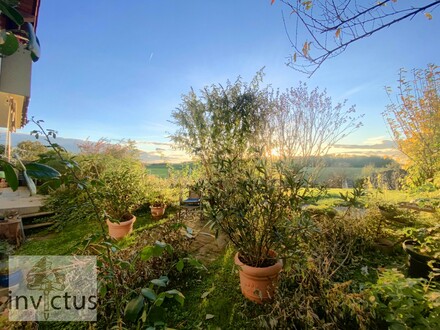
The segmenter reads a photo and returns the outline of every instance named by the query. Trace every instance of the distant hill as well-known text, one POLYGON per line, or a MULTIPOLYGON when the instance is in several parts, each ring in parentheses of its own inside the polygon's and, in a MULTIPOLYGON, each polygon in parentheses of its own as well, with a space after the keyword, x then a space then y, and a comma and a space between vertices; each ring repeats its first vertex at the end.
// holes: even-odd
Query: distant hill
MULTIPOLYGON (((372 165, 377 168, 380 168, 388 166, 395 162, 393 159, 380 156, 368 156, 346 155, 329 155, 319 160, 324 162, 325 167, 345 168, 350 167, 357 168, 361 168, 368 165, 372 165)), ((189 162, 182 162, 178 157, 174 158, 170 156, 165 159, 155 151, 140 151, 140 159, 143 163, 157 166, 157 169, 152 169, 153 173, 156 170, 160 172, 165 170, 165 163, 180 164, 184 164, 189 162)), ((68 151, 72 153, 77 153, 80 151, 78 145, 86 141, 79 139, 56 137, 55 142, 64 147, 68 151)), ((13 133, 11 137, 13 147, 17 147, 17 144, 23 141, 36 141, 35 137, 28 134, 18 133, 13 133)), ((6 133, 4 131, 0 131, 0 144, 5 144, 6 133)), ((309 166, 314 167, 317 160, 311 158, 309 166)), ((46 145, 45 141, 40 138, 39 140, 42 144, 46 145)))
MULTIPOLYGON (((68 152, 75 153, 79 153, 80 151, 78 145, 84 143, 85 141, 80 139, 66 138, 61 137, 57 136, 57 138, 53 141, 66 149, 68 152)), ((16 147, 20 142, 27 141, 40 141, 43 145, 47 145, 46 141, 41 138, 37 139, 33 136, 29 134, 17 133, 12 133, 11 137, 12 147, 16 147)), ((145 163, 163 163, 163 158, 157 155, 153 152, 148 152, 140 151, 140 160, 145 163)), ((0 130, 0 144, 5 144, 6 132, 0 130)))
MULTIPOLYGON (((79 144, 85 141, 77 139, 57 137, 55 141, 64 148, 68 151, 72 153, 78 153, 79 149, 78 144, 79 144)), ((43 140, 41 138, 37 140, 34 136, 28 134, 18 133, 12 133, 11 137, 12 147, 16 147, 18 143, 25 141, 40 141, 44 145, 48 144, 43 140)), ((0 132, 0 144, 5 144, 6 132, 0 132)))

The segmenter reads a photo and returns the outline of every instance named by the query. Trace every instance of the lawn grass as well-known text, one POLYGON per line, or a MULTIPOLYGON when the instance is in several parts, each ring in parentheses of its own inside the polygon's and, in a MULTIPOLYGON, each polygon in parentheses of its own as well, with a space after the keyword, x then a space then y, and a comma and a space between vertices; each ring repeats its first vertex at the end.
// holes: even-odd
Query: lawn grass
POLYGON ((227 247, 225 251, 215 261, 208 265, 206 265, 208 270, 192 277, 181 290, 185 297, 185 303, 182 307, 175 305, 170 306, 168 313, 168 326, 178 329, 252 329, 256 327, 251 318, 257 317, 265 307, 256 304, 245 299, 241 293, 239 283, 238 268, 234 265, 233 258, 235 251, 232 247, 227 247))
POLYGON ((147 166, 147 170, 148 174, 154 175, 163 178, 167 178, 168 176, 168 169, 166 164, 152 164, 147 166))
MULTIPOLYGON (((64 224, 55 230, 50 228, 28 236, 24 244, 17 250, 15 254, 20 255, 65 255, 74 254, 81 246, 81 242, 88 236, 96 233, 101 234, 101 227, 98 222, 93 221, 73 222, 69 222, 64 224)), ((145 209, 136 213, 136 221, 134 224, 134 231, 138 231, 147 229, 163 223, 166 219, 159 221, 152 219, 150 212, 145 209)), ((129 245, 131 239, 133 241, 133 235, 118 242, 118 245, 124 246, 129 245)), ((106 229, 108 225, 104 225, 106 229)))

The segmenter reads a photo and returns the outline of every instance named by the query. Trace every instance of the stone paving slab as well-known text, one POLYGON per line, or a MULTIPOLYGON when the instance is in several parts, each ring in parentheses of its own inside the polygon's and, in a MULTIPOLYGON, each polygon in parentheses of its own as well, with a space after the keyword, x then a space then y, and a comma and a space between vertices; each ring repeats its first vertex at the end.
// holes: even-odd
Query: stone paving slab
POLYGON ((217 238, 215 237, 215 233, 211 232, 209 228, 206 224, 206 220, 201 220, 199 211, 192 211, 194 212, 189 212, 183 215, 183 221, 188 227, 192 228, 194 237, 190 247, 190 251, 193 256, 206 263, 214 261, 224 250, 228 242, 227 237, 223 234, 219 234, 217 238))
POLYGON ((0 215, 4 215, 4 212, 10 210, 14 210, 21 214, 37 213, 43 205, 46 197, 41 195, 30 196, 30 193, 27 187, 19 187, 15 192, 10 188, 0 188, 0 215))

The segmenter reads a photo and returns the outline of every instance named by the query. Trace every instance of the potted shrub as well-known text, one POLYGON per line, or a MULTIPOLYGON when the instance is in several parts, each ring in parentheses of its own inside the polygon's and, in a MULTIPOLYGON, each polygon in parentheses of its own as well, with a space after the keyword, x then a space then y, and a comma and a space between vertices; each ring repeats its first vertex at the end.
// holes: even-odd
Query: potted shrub
POLYGON ((157 192, 152 192, 149 198, 150 209, 152 217, 156 219, 159 219, 164 215, 165 211, 167 205, 166 204, 165 198, 163 195, 156 191, 157 192))
POLYGON ((298 228, 295 224, 298 217, 298 196, 302 183, 298 172, 280 165, 271 165, 265 160, 240 160, 214 162, 218 175, 213 176, 204 186, 204 194, 208 203, 207 208, 212 224, 217 226, 227 235, 238 251, 235 257, 235 262, 239 269, 241 291, 245 297, 257 303, 261 303, 271 299, 275 291, 278 275, 282 268, 283 264, 280 257, 283 251, 296 236, 298 228))
POLYGON ((417 230, 410 229, 408 233, 412 234, 413 239, 405 240, 402 244, 403 249, 408 255, 408 275, 411 277, 418 277, 429 278, 429 274, 436 269, 440 269, 440 226, 436 226, 429 228, 424 228, 417 230))
POLYGON ((132 232, 134 222, 137 220, 133 213, 142 203, 145 197, 145 170, 142 165, 138 162, 127 159, 114 159, 111 165, 104 169, 99 177, 101 184, 97 185, 95 193, 96 200, 100 208, 105 211, 106 220, 109 230, 109 234, 112 238, 119 239, 132 232))
POLYGON ((149 176, 148 180, 149 184, 147 196, 147 201, 150 207, 152 217, 156 219, 160 219, 164 215, 167 205, 172 202, 176 199, 175 189, 171 188, 170 182, 166 179, 160 178, 156 176, 149 176))

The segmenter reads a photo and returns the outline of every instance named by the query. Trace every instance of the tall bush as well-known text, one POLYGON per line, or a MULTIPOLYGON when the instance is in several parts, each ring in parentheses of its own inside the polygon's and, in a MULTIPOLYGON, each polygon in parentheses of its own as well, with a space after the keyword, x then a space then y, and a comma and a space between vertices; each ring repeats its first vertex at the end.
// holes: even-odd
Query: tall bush
POLYGON ((407 157, 408 161, 407 167, 410 175, 408 177, 414 185, 418 186, 424 184, 427 180, 432 181, 440 169, 440 72, 439 67, 433 64, 429 64, 426 69, 416 69, 412 71, 410 77, 407 76, 407 72, 403 69, 400 70, 399 77, 399 83, 397 92, 393 94, 391 88, 387 89, 391 102, 384 114, 399 150, 407 157))
MULTIPOLYGON (((146 176, 146 171, 142 163, 134 158, 127 157, 123 158, 116 158, 112 155, 108 154, 80 154, 76 159, 78 176, 85 178, 84 184, 88 185, 89 191, 93 198, 95 198, 100 211, 113 219, 120 220, 123 215, 131 212, 145 202, 147 185, 146 176)), ((56 210, 59 221, 76 220, 85 220, 93 216, 92 208, 81 184, 74 184, 67 179, 62 181, 61 185, 56 189, 52 191, 46 205, 50 209, 56 210)))

